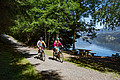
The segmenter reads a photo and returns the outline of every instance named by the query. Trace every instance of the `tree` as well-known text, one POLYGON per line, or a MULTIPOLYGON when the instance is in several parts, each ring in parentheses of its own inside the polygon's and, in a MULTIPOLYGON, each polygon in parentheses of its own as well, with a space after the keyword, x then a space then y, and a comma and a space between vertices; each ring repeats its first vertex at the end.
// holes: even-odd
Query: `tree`
POLYGON ((66 49, 70 48, 73 43, 73 49, 75 49, 75 39, 79 38, 81 36, 81 32, 85 31, 86 33, 89 32, 93 32, 94 27, 93 23, 87 23, 81 19, 83 18, 81 17, 88 17, 90 14, 94 18, 93 14, 95 11, 95 5, 99 5, 99 0, 97 3, 97 0, 93 1, 89 0, 84 1, 82 0, 40 0, 30 0, 20 1, 18 0, 18 2, 20 6, 19 14, 16 16, 16 21, 15 19, 16 25, 11 28, 11 34, 18 39, 26 43, 27 44, 36 44, 36 43, 40 36, 44 36, 43 37, 48 45, 48 47, 52 45, 49 44, 53 44, 53 42, 55 39, 56 34, 59 34, 64 45, 65 45, 66 49), (79 31, 80 33, 78 33, 79 31), (93 4, 94 3, 96 4, 93 4), (66 36, 68 37, 65 37, 66 36))
MULTIPOLYGON (((69 9, 71 16, 70 20, 72 21, 69 21, 73 24, 70 25, 72 30, 73 30, 73 51, 75 48, 75 39, 81 37, 79 36, 78 37, 75 35, 79 35, 77 33, 78 32, 86 31, 86 34, 89 30, 86 29, 95 29, 93 28, 89 28, 91 27, 91 24, 90 26, 86 23, 84 22, 86 21, 82 21, 82 17, 88 17, 90 15, 94 18, 93 14, 95 11, 96 6, 100 5, 100 1, 98 0, 91 0, 93 1, 89 0, 84 1, 82 0, 67 0, 67 2, 69 5, 69 9)), ((92 23, 94 24, 96 23, 92 23)), ((95 26, 93 26, 92 24, 93 27, 95 26)), ((92 33, 92 30, 91 31, 92 33)))
POLYGON ((4 33, 4 32, 9 30, 9 26, 13 26, 15 24, 14 21, 15 16, 17 13, 18 15, 17 10, 19 10, 18 6, 20 5, 15 1, 13 0, 14 1, 6 0, 0 0, 0 34, 4 33))
POLYGON ((118 0, 106 0, 108 1, 104 1, 102 5, 101 3, 101 7, 98 8, 98 11, 96 11, 95 16, 96 14, 97 22, 100 22, 101 26, 103 24, 105 28, 109 27, 107 28, 112 28, 113 29, 115 27, 119 27, 120 25, 120 15, 119 17, 120 13, 120 1, 118 0))

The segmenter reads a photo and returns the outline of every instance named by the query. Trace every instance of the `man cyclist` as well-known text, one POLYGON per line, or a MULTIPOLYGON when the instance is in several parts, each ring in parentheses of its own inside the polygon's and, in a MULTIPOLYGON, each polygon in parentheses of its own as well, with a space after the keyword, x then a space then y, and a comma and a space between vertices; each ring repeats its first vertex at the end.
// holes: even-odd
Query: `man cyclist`
POLYGON ((58 54, 59 50, 59 43, 63 48, 63 46, 59 40, 59 38, 56 38, 55 42, 54 40, 54 44, 55 54, 57 52, 58 54))
POLYGON ((41 50, 43 53, 44 49, 43 46, 43 43, 46 48, 46 45, 44 41, 43 42, 42 38, 41 36, 39 41, 38 39, 37 46, 39 50, 38 53, 39 56, 40 52, 41 50))

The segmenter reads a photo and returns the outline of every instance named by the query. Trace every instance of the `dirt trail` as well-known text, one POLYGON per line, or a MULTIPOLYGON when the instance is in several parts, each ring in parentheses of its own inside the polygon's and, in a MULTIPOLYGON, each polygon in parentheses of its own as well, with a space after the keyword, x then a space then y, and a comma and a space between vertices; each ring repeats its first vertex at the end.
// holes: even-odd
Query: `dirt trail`
POLYGON ((59 61, 53 60, 51 56, 46 56, 46 61, 44 62, 38 59, 37 59, 33 57, 37 55, 37 50, 32 48, 26 47, 20 43, 15 40, 11 37, 7 35, 2 36, 7 39, 11 44, 15 44, 13 46, 26 57, 26 58, 31 64, 35 66, 36 70, 40 73, 46 77, 44 78, 48 78, 48 80, 116 80, 110 77, 112 76, 106 74, 106 75, 97 71, 86 69, 81 67, 77 67, 77 66, 68 62, 60 63, 59 61))

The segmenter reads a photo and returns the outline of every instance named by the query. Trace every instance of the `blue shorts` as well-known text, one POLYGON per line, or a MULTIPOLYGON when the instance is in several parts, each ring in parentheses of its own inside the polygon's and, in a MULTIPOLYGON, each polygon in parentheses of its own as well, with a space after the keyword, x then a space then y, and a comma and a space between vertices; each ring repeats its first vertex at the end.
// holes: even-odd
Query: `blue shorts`
POLYGON ((58 50, 56 51, 59 51, 59 47, 55 47, 54 48, 58 50))

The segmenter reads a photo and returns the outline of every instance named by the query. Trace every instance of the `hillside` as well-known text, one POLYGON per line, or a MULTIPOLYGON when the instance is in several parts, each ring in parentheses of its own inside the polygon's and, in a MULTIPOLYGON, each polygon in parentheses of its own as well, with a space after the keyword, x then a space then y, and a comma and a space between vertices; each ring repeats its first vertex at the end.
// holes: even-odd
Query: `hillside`
POLYGON ((97 42, 108 43, 120 43, 120 29, 119 29, 115 31, 108 31, 104 32, 106 31, 100 32, 98 32, 97 37, 95 40, 99 41, 97 42))

